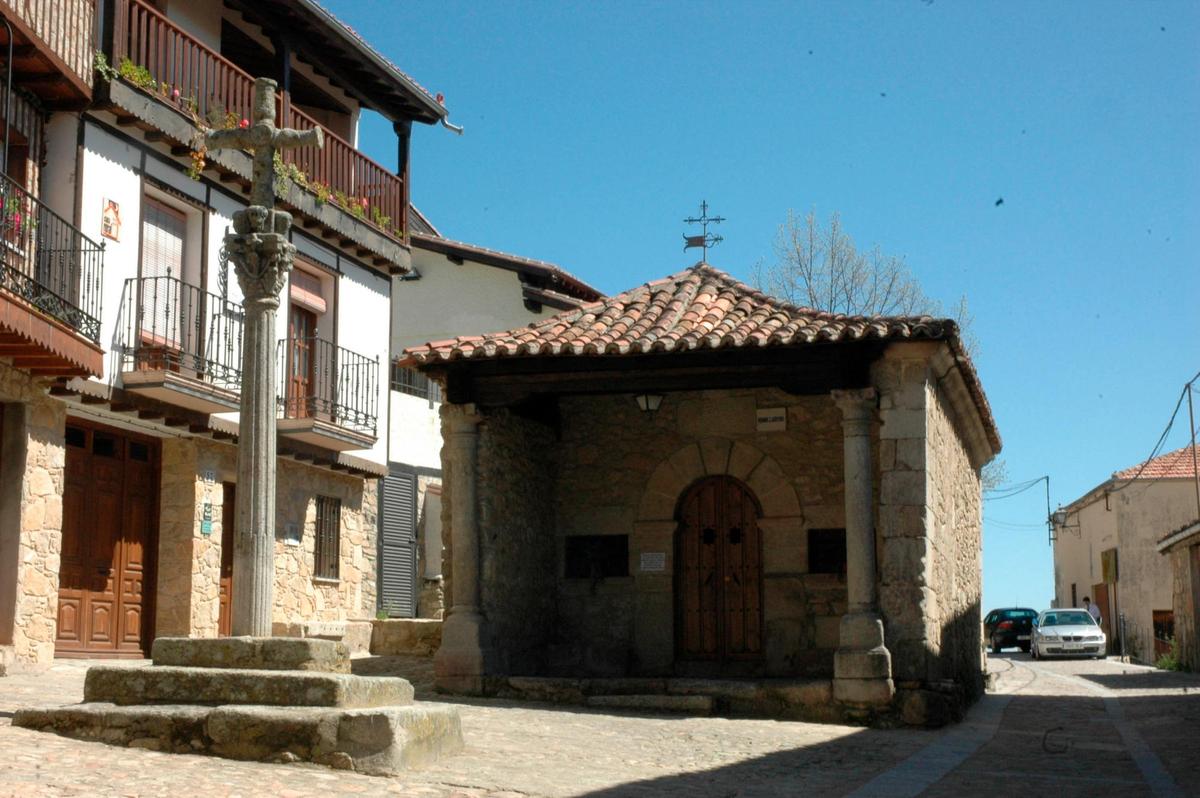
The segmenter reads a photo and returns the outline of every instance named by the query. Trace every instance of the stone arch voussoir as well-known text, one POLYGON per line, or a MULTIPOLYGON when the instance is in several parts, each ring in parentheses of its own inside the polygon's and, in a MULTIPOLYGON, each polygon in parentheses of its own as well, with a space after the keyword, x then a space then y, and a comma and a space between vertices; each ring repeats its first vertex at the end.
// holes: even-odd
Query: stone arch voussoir
POLYGON ((762 506, 764 517, 787 517, 800 515, 800 504, 794 488, 777 462, 757 448, 743 442, 711 436, 688 444, 661 461, 647 482, 638 511, 638 521, 664 521, 673 519, 680 496, 693 483, 706 476, 727 474, 741 480, 752 490, 762 506))

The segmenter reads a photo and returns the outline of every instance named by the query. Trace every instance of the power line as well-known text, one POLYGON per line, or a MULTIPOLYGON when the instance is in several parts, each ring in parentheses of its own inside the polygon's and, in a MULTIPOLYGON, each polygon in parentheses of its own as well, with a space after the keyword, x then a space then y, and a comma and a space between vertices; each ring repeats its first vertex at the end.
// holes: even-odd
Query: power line
POLYGON ((1148 466, 1150 462, 1157 457, 1174 424, 1185 397, 1190 393, 1192 386, 1200 377, 1200 371, 1194 377, 1185 384, 1180 394, 1175 407, 1167 424, 1150 454, 1141 464, 1137 472, 1123 484, 1108 491, 1110 494, 1118 492, 1129 487, 1138 479, 1148 466))

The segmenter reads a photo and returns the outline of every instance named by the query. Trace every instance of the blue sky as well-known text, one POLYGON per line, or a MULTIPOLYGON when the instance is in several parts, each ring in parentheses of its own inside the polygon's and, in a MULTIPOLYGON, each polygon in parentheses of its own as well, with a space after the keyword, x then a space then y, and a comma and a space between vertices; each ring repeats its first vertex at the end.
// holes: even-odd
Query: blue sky
MULTIPOLYGON (((949 305, 966 293, 982 348, 977 364, 1005 442, 1004 459, 1013 483, 1049 473, 1053 504, 1065 503, 1150 453, 1184 385, 1200 368, 1197 304, 1200 293, 1200 5, 1194 3, 1014 2, 758 3, 495 3, 328 0, 329 7, 431 91, 440 92, 464 136, 422 126, 413 134, 414 200, 448 236, 557 263, 610 293, 691 265, 696 256, 681 253, 682 220, 704 199, 727 220, 710 262, 745 279, 756 261, 772 261, 772 240, 788 209, 839 214, 855 241, 904 257, 929 294, 949 305)), ((1053 590, 1043 491, 986 505, 984 605, 1047 606, 1053 590)), ((361 146, 386 165, 395 162, 395 141, 387 124, 367 119, 361 146)), ((1166 441, 1172 449, 1187 442, 1185 414, 1166 441)))

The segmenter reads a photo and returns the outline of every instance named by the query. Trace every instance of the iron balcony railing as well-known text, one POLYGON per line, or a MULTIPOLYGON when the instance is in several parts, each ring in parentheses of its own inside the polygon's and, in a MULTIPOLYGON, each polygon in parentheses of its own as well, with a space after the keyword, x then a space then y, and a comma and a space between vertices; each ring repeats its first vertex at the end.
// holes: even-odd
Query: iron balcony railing
POLYGON ((242 306, 170 276, 127 279, 124 292, 124 325, 121 344, 124 371, 169 371, 234 392, 240 391, 244 311, 242 306))
POLYGON ((415 369, 398 365, 394 363, 391 365, 390 384, 391 390, 427 399, 431 405, 442 402, 442 394, 440 384, 432 380, 426 375, 415 369))
POLYGON ((5 175, 0 175, 0 289, 15 295, 33 307, 59 321, 94 342, 99 342, 104 249, 5 175))
POLYGON ((290 338, 280 340, 278 356, 281 394, 279 401, 284 419, 313 418, 330 422, 342 427, 372 436, 376 436, 379 362, 378 358, 369 358, 316 337, 290 338))

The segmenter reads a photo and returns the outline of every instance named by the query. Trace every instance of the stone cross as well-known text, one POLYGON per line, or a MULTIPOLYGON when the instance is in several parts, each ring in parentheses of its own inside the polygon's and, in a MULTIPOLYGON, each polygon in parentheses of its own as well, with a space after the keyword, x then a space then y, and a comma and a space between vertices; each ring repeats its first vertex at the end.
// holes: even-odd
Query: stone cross
POLYGON ((255 81, 253 124, 247 129, 208 131, 203 138, 208 149, 249 148, 254 149, 251 205, 233 216, 234 232, 226 234, 225 245, 243 293, 244 321, 236 505, 237 526, 234 541, 232 613, 232 635, 271 636, 274 575, 276 467, 276 399, 273 363, 276 321, 280 292, 292 267, 295 249, 288 239, 292 215, 274 209, 274 154, 278 149, 301 146, 323 146, 323 133, 319 128, 303 132, 274 128, 276 82, 261 77, 255 81))

